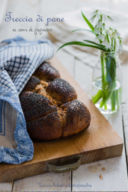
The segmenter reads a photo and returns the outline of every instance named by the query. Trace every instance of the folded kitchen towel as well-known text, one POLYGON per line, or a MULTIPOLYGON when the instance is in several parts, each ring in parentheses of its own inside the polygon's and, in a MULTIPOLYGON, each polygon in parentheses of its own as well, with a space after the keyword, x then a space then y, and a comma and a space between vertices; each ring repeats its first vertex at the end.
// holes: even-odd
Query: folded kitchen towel
POLYGON ((53 49, 52 45, 49 40, 27 41, 20 37, 15 37, 17 38, 5 40, 0 43, 0 162, 2 162, 14 164, 18 164, 32 159, 33 157, 33 144, 27 132, 25 119, 24 116, 19 99, 19 95, 28 81, 31 76, 36 69, 43 61, 52 57, 53 55, 53 49))

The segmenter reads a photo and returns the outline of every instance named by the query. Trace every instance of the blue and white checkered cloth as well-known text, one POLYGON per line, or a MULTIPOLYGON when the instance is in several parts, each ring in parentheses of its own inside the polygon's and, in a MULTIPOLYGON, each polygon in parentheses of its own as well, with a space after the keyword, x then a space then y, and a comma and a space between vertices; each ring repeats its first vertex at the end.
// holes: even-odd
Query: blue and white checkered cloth
POLYGON ((15 37, 17 38, 5 40, 0 43, 0 162, 4 162, 14 164, 18 164, 32 159, 34 150, 32 142, 27 132, 25 119, 24 116, 19 99, 19 95, 28 81, 31 76, 36 69, 43 61, 52 57, 53 55, 53 49, 52 45, 49 40, 27 41, 20 37, 15 37))

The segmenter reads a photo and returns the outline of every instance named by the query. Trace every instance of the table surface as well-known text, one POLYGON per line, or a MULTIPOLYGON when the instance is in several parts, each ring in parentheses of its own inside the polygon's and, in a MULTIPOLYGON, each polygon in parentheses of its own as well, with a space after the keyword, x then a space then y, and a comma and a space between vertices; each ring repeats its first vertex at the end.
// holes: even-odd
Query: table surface
MULTIPOLYGON (((83 165, 81 165, 78 169, 74 171, 56 174, 57 173, 48 173, 27 178, 16 181, 12 183, 0 183, 0 192, 50 192, 56 191, 60 192, 65 191, 63 192, 96 191, 128 191, 128 177, 127 173, 128 169, 128 161, 127 163, 128 155, 128 99, 128 87, 126 83, 128 80, 128 64, 124 64, 122 67, 122 80, 123 92, 121 110, 116 114, 112 116, 109 120, 113 127, 124 140, 124 144, 123 153, 121 157, 114 158, 83 165)), ((3 14, 7 11, 11 11, 14 16, 21 17, 25 16, 34 17, 38 14, 40 14, 44 17, 54 16, 59 13, 74 10, 78 8, 85 7, 90 7, 97 8, 104 7, 113 10, 119 11, 127 14, 128 6, 128 1, 126 0, 62 0, 24 0, 20 1, 14 0, 9 1, 5 0, 1 0, 2 10, 0 14, 0 40, 12 37, 17 34, 29 39, 38 39, 40 34, 38 34, 31 32, 27 33, 23 30, 18 31, 19 27, 24 30, 27 24, 25 23, 10 23, 8 24, 2 21, 3 14)), ((76 58, 70 55, 62 49, 61 51, 56 53, 56 55, 61 62, 79 83, 84 90, 89 94, 90 89, 92 80, 92 68, 76 58)), ((28 26, 34 29, 40 28, 41 24, 34 22, 28 26)))

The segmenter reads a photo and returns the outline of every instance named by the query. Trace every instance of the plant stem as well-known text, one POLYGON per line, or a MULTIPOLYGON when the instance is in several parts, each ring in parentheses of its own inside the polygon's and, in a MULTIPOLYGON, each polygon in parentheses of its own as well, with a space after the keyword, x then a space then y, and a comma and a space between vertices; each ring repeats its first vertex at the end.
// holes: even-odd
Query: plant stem
POLYGON ((93 104, 94 103, 96 103, 100 101, 100 108, 104 108, 104 110, 107 110, 108 107, 107 106, 108 104, 111 105, 111 110, 114 111, 117 109, 117 105, 119 105, 119 90, 116 90, 116 58, 114 54, 110 52, 111 53, 107 52, 108 53, 101 51, 100 59, 101 67, 101 84, 102 90, 99 90, 96 94, 96 95, 92 97, 93 104))
POLYGON ((92 100, 94 104, 98 102, 102 97, 103 92, 101 91, 103 90, 99 90, 96 95, 92 97, 92 100))
POLYGON ((102 51, 101 54, 100 58, 101 62, 101 66, 102 78, 102 89, 104 89, 105 81, 104 67, 104 56, 102 51))

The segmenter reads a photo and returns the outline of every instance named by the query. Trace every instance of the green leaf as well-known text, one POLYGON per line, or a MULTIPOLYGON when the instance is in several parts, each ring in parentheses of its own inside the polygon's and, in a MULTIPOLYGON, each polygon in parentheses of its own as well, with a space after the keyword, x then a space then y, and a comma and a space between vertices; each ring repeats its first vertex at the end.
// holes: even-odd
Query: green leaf
POLYGON ((92 21, 98 16, 99 12, 99 10, 95 10, 92 15, 91 19, 92 21))
POLYGON ((110 43, 110 38, 108 32, 106 32, 105 38, 108 43, 110 43))
POLYGON ((116 73, 116 61, 114 56, 108 54, 107 56, 106 54, 106 70, 107 74, 106 75, 106 79, 109 85, 109 87, 112 87, 113 89, 113 84, 115 83, 116 73))
POLYGON ((93 21, 96 17, 98 15, 94 14, 91 18, 90 20, 93 21))
POLYGON ((107 50, 105 45, 100 44, 93 41, 87 40, 83 40, 86 42, 90 43, 94 45, 96 45, 102 48, 107 51, 110 51, 108 50, 107 50))
POLYGON ((111 18, 108 14, 107 18, 112 21, 113 20, 112 17, 111 18))
POLYGON ((81 12, 83 18, 89 27, 92 31, 93 33, 95 30, 95 28, 94 27, 84 14, 85 13, 81 12))
POLYGON ((70 41, 72 42, 68 42, 59 47, 57 51, 58 51, 62 48, 66 46, 73 45, 77 45, 81 46, 90 47, 98 49, 105 51, 107 50, 97 45, 88 44, 80 41, 70 41))

